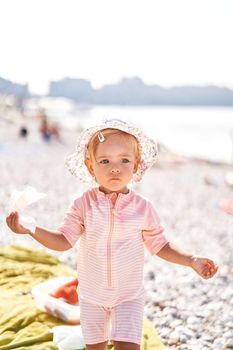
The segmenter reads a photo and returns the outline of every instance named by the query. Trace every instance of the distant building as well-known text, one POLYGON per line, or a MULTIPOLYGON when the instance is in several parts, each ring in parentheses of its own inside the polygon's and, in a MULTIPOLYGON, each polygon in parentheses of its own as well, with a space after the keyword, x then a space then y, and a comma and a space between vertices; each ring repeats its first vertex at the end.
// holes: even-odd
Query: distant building
MULTIPOLYGON (((142 105, 175 106, 233 106, 233 90, 227 88, 214 86, 187 86, 164 88, 157 85, 147 85, 138 77, 133 77, 129 78, 124 78, 116 84, 108 84, 99 89, 93 89, 90 81, 83 79, 67 78, 57 81, 50 81, 49 96, 54 97, 63 97, 68 98, 80 104, 126 105, 142 105)), ((18 84, 2 78, 0 78, 0 94, 8 94, 13 95, 19 99, 32 97, 29 92, 27 84, 18 84)))
POLYGON ((215 106, 233 106, 233 90, 214 86, 199 86, 201 87, 186 86, 166 88, 163 88, 157 85, 146 85, 139 77, 134 77, 132 78, 124 78, 116 84, 112 84, 106 85, 99 89, 93 89, 90 82, 87 80, 66 78, 62 80, 50 83, 50 88, 49 95, 56 97, 66 97, 71 99, 78 103, 91 104, 125 105, 176 105, 180 106, 184 105, 215 106))
POLYGON ((53 97, 66 97, 76 101, 76 102, 81 103, 91 103, 93 99, 94 90, 93 89, 90 82, 82 79, 64 78, 63 80, 50 82, 50 84, 49 95, 53 97))
POLYGON ((30 95, 27 84, 20 84, 14 83, 10 81, 0 77, 0 94, 9 95, 13 95, 19 98, 28 98, 30 95))

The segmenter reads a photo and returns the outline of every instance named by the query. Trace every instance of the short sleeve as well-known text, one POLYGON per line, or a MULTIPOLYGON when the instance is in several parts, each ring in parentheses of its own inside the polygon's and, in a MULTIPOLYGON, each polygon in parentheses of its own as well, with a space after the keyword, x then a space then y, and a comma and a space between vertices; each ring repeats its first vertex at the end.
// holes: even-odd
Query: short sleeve
POLYGON ((145 214, 145 226, 142 232, 143 241, 150 254, 153 255, 157 254, 168 242, 166 238, 163 233, 164 232, 164 228, 161 224, 158 215, 150 202, 148 202, 146 207, 145 214))
POLYGON ((68 210, 61 225, 58 227, 58 231, 65 236, 65 237, 71 245, 72 246, 74 246, 77 241, 80 237, 84 230, 84 223, 83 216, 82 203, 81 198, 77 198, 72 204, 68 210))

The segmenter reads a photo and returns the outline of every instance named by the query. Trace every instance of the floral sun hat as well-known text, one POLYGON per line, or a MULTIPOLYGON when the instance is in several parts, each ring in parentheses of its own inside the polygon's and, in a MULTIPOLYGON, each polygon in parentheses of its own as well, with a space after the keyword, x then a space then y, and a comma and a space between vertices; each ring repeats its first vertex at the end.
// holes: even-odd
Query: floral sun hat
MULTIPOLYGON (((81 133, 78 139, 78 144, 76 148, 76 152, 67 157, 66 161, 66 165, 71 174, 75 176, 82 182, 85 184, 93 186, 97 184, 94 177, 90 174, 84 162, 84 161, 88 156, 88 152, 87 147, 89 142, 93 135, 100 131, 108 128, 121 130, 129 134, 134 136, 137 140, 139 145, 140 155, 140 163, 138 167, 137 172, 133 175, 132 182, 139 182, 146 171, 148 169, 152 166, 156 159, 158 154, 157 150, 157 146, 156 142, 145 135, 139 128, 132 125, 128 123, 118 119, 107 119, 101 124, 87 129, 81 133)), ((100 143, 104 141, 104 136, 101 133, 98 135, 100 143)))

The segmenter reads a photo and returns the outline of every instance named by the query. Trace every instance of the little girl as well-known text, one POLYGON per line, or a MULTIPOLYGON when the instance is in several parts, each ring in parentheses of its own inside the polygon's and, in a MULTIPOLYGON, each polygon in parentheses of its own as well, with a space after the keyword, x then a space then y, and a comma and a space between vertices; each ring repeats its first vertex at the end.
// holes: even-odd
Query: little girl
POLYGON ((170 262, 191 267, 204 279, 212 278, 217 270, 214 262, 206 258, 187 253, 177 248, 165 238, 159 218, 150 201, 128 188, 128 183, 140 181, 144 173, 155 161, 157 154, 156 144, 139 129, 117 119, 106 121, 101 125, 87 129, 81 134, 76 152, 67 158, 67 165, 72 174, 76 176, 85 183, 95 186, 91 189, 85 192, 74 201, 67 213, 61 226, 54 232, 37 226, 34 234, 20 224, 18 212, 14 212, 9 215, 6 220, 12 231, 19 234, 28 234, 48 248, 60 251, 70 249, 80 238, 80 245, 78 253, 77 266, 79 283, 78 288, 81 324, 87 350, 105 350, 109 340, 113 343, 115 350, 139 350, 141 341, 145 293, 143 286, 144 245, 152 255, 156 255, 170 262))

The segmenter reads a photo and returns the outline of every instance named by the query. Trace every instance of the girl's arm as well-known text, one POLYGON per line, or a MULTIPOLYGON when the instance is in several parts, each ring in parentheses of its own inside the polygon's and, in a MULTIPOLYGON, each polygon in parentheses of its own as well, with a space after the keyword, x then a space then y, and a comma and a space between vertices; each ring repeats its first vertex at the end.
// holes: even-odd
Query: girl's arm
POLYGON ((217 272, 218 268, 214 263, 213 261, 207 258, 203 257, 196 256, 187 252, 184 251, 177 247, 173 244, 169 242, 159 251, 156 255, 163 259, 168 261, 174 263, 186 266, 188 266, 194 269, 202 278, 207 279, 213 277, 216 272, 217 272))
POLYGON ((10 229, 14 232, 18 234, 28 234, 40 243, 50 249, 55 250, 61 251, 70 249, 71 247, 70 243, 68 241, 60 232, 56 231, 52 231, 44 228, 38 227, 36 227, 35 233, 33 233, 28 229, 21 225, 19 221, 19 214, 16 212, 12 212, 6 219, 7 224, 10 229))
POLYGON ((35 233, 33 233, 29 232, 30 235, 36 240, 43 245, 50 249, 60 251, 68 250, 68 249, 72 248, 72 247, 64 235, 57 231, 52 231, 44 228, 38 227, 36 227, 35 233))
POLYGON ((174 263, 182 265, 191 267, 193 259, 193 254, 191 254, 180 249, 170 242, 168 242, 156 255, 163 259, 168 261, 174 263))

